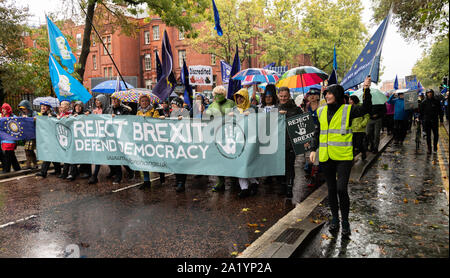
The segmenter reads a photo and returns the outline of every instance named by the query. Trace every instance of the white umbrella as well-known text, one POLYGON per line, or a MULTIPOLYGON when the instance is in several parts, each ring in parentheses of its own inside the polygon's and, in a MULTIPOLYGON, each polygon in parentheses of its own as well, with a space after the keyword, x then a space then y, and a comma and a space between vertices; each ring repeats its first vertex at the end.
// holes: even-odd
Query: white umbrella
POLYGON ((49 97, 51 96, 47 97, 39 97, 34 99, 33 101, 33 105, 35 105, 40 106, 41 102, 47 102, 54 108, 59 107, 60 103, 58 99, 53 97, 49 97))

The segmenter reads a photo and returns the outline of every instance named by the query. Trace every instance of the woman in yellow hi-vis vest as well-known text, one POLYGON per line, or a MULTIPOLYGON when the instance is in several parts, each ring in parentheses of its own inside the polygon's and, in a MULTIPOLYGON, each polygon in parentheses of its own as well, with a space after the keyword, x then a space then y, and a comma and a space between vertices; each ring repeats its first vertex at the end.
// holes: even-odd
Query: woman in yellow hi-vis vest
MULTIPOLYGON (((312 145, 313 150, 319 149, 319 162, 324 173, 328 188, 328 198, 332 216, 329 229, 332 234, 336 234, 339 229, 339 210, 341 211, 342 225, 342 236, 347 237, 351 234, 349 221, 348 219, 350 204, 349 198, 347 190, 347 186, 353 161, 352 132, 351 127, 352 123, 352 119, 365 115, 371 110, 372 104, 370 90, 371 78, 367 77, 364 82, 363 104, 360 106, 355 106, 344 104, 344 90, 342 86, 336 84, 328 86, 324 91, 327 105, 319 108, 317 111, 319 122, 312 145)), ((316 152, 312 151, 310 155, 311 162, 315 160, 316 152)))

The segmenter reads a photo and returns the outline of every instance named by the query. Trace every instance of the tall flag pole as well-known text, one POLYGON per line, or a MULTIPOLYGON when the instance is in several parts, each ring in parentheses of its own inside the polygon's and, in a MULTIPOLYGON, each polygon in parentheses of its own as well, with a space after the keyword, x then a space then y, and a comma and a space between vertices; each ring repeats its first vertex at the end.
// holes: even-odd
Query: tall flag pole
POLYGON ((334 44, 333 61, 333 68, 332 72, 329 77, 327 84, 330 85, 334 84, 338 84, 337 69, 337 61, 336 48, 334 44))
POLYGON ((364 82, 365 78, 369 75, 371 75, 371 79, 373 83, 378 83, 379 77, 379 69, 380 65, 381 51, 385 36, 386 32, 391 16, 391 10, 378 28, 361 53, 353 64, 350 70, 344 77, 341 83, 345 91, 346 90, 364 82))

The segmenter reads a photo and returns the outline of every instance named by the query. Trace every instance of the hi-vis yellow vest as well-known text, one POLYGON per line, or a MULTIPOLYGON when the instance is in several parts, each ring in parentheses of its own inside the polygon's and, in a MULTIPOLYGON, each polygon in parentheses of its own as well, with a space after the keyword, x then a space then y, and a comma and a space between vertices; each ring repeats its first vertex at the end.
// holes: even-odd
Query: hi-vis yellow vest
POLYGON ((341 161, 353 160, 352 131, 349 124, 350 120, 351 105, 347 105, 343 104, 335 113, 329 125, 328 126, 327 114, 328 106, 320 107, 318 110, 318 116, 320 124, 319 151, 319 162, 325 162, 329 159, 341 161))

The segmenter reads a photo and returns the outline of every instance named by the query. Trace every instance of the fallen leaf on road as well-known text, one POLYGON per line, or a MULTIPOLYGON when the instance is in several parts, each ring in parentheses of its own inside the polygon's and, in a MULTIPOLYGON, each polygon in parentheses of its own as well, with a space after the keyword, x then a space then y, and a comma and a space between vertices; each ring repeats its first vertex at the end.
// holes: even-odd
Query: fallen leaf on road
POLYGON ((235 251, 231 253, 232 256, 236 256, 239 254, 237 253, 239 252, 235 251))
POLYGON ((268 220, 265 218, 263 218, 262 221, 265 222, 268 220))
POLYGON ((244 208, 243 207, 242 212, 246 212, 250 210, 249 208, 244 208))
POLYGON ((303 220, 301 219, 297 219, 297 222, 301 222, 303 220))
POLYGON ((388 226, 386 225, 381 225, 380 228, 383 229, 388 229, 388 226))
POLYGON ((374 223, 371 219, 369 222, 370 225, 374 225, 374 223))
POLYGON ((411 177, 415 177, 415 175, 408 175, 411 177))
POLYGON ((414 236, 413 238, 417 240, 422 240, 423 239, 422 236, 414 236))
POLYGON ((419 200, 415 199, 417 200, 414 200, 415 205, 416 204, 419 204, 419 200))
POLYGON ((329 240, 333 238, 331 235, 331 237, 325 234, 322 234, 321 237, 326 240, 329 240))
POLYGON ((246 244, 243 246, 248 247, 252 244, 246 244))
POLYGON ((408 201, 405 197, 403 200, 404 203, 408 203, 408 201))
POLYGON ((254 233, 260 233, 262 231, 257 230, 256 229, 254 233))
POLYGON ((258 227, 258 224, 252 224, 248 223, 246 224, 250 227, 258 227))

